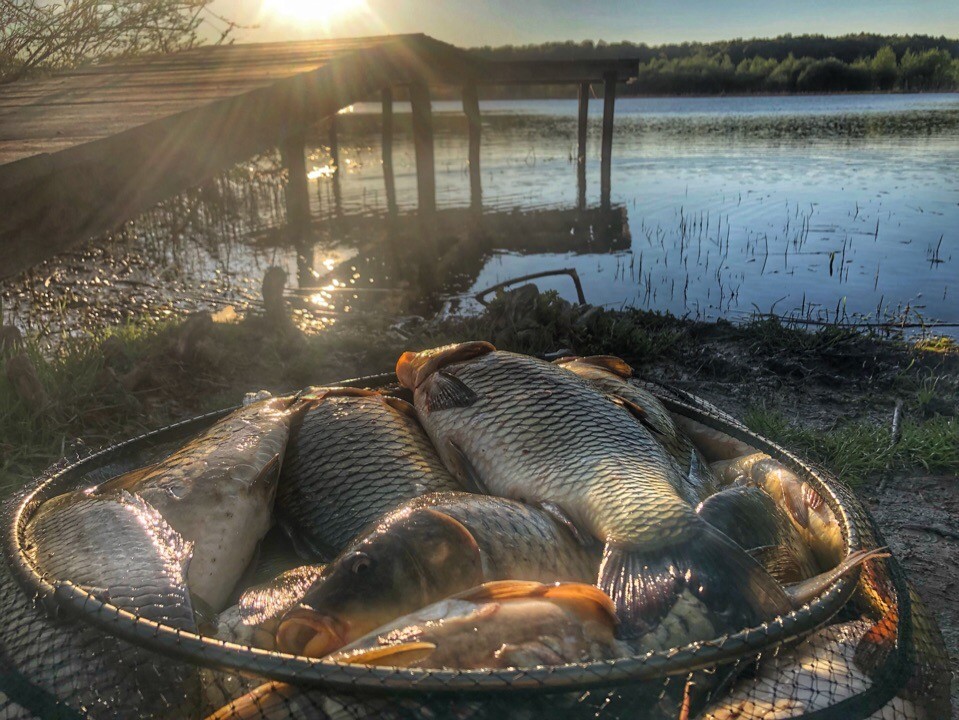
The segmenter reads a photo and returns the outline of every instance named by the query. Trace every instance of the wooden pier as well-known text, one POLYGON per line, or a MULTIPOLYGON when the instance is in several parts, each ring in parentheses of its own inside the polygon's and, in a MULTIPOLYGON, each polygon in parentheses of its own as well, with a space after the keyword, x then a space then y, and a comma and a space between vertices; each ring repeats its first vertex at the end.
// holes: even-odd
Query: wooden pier
MULTIPOLYGON (((580 87, 579 139, 577 169, 581 203, 585 202, 586 103, 592 83, 603 83, 604 95, 601 179, 602 205, 609 206, 613 119, 616 84, 636 76, 636 60, 501 62, 486 61, 421 34, 335 40, 203 47, 170 55, 147 57, 119 64, 94 66, 0 87, 0 277, 9 276, 93 236, 114 229, 161 200, 196 185, 223 170, 271 147, 280 147, 289 172, 288 213, 293 236, 306 232, 310 221, 303 139, 308 128, 354 102, 379 96, 383 107, 383 163, 388 208, 396 208, 392 155, 392 106, 395 87, 407 87, 412 102, 419 210, 426 219, 436 211, 430 86, 462 87, 464 112, 468 120, 471 205, 481 207, 479 85, 571 83, 580 87)), ((334 119, 330 137, 334 158, 338 149, 334 119)))

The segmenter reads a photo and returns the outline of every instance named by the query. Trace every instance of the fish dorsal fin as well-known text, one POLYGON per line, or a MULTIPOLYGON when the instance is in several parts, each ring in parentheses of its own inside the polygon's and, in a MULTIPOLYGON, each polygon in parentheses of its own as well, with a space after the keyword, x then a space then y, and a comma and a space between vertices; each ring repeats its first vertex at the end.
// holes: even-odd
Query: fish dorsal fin
POLYGON ((571 355, 566 355, 556 358, 551 361, 553 365, 563 366, 570 363, 580 361, 583 359, 581 356, 571 355))
POLYGON ((632 377, 634 373, 632 367, 624 361, 616 356, 604 355, 590 356, 576 359, 579 362, 589 364, 608 371, 624 379, 632 377))
POLYGON ((434 376, 426 401, 427 411, 434 412, 457 408, 464 408, 473 405, 478 399, 478 395, 460 379, 443 371, 437 371, 434 376))
POLYGON ((355 664, 405 666, 427 657, 436 649, 436 645, 429 642, 416 641, 383 647, 374 648, 357 654, 344 657, 339 661, 349 664, 355 664))
POLYGON ((419 352, 404 352, 397 362, 396 371, 397 376, 404 387, 414 390, 428 377, 445 366, 458 362, 469 360, 496 351, 495 346, 485 341, 472 341, 454 344, 419 352))
POLYGON ((534 581, 508 580, 491 581, 454 595, 455 599, 473 602, 484 602, 488 601, 526 599, 544 596, 550 586, 534 581))
POLYGON ((414 406, 403 399, 391 396, 382 396, 382 400, 384 404, 401 414, 414 420, 419 424, 419 419, 414 406))

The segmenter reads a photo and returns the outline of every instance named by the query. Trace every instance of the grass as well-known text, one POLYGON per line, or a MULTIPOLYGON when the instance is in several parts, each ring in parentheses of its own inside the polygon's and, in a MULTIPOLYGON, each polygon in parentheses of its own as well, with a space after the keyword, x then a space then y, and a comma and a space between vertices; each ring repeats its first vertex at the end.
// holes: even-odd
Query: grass
POLYGON ((744 420, 748 427, 831 471, 846 482, 854 486, 878 480, 891 472, 921 469, 930 473, 959 474, 959 422, 954 418, 939 416, 922 420, 903 420, 901 439, 893 445, 890 427, 866 421, 840 421, 832 428, 818 428, 792 422, 779 410, 756 406, 747 411, 744 420))
MULTIPOLYGON (((255 316, 234 324, 206 322, 188 344, 189 321, 145 321, 117 327, 97 336, 63 337, 55 344, 28 337, 24 351, 36 368, 44 402, 26 402, 3 372, 0 381, 0 486, 12 487, 54 461, 85 446, 98 447, 192 415, 239 402, 245 392, 265 388, 276 392, 391 370, 399 353, 466 339, 487 339, 502 349, 535 354, 565 349, 581 354, 617 354, 639 368, 686 368, 687 374, 697 376, 697 354, 709 343, 735 347, 749 367, 768 374, 762 359, 788 356, 808 362, 811 357, 845 355, 863 339, 832 327, 807 333, 764 318, 742 326, 700 323, 638 310, 610 311, 572 306, 552 293, 539 294, 526 287, 495 299, 486 313, 477 317, 397 324, 383 317, 361 315, 317 334, 303 334, 283 324, 255 316)), ((789 422, 775 408, 754 406, 746 418, 755 429, 829 467, 850 481, 860 482, 892 470, 917 467, 936 472, 959 472, 959 438, 955 418, 956 375, 932 373, 916 359, 916 349, 886 342, 879 346, 868 344, 852 353, 858 359, 865 350, 894 358, 893 390, 909 392, 918 419, 907 419, 899 445, 889 447, 889 429, 861 421, 842 422, 826 430, 789 422)), ((740 371, 733 368, 724 382, 749 385, 740 371)), ((935 350, 940 362, 957 355, 935 350)))

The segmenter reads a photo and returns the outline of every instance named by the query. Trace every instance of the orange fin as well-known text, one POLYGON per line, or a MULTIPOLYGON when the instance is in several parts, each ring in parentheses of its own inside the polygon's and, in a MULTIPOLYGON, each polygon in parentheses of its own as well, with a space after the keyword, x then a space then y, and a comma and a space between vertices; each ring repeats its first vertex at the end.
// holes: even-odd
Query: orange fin
POLYGON ((582 583, 560 583, 553 586, 548 586, 544 596, 549 599, 570 601, 574 603, 589 603, 598 607, 614 624, 618 623, 615 606, 611 598, 604 592, 595 586, 582 583))
POLYGON ((425 379, 438 370, 450 364, 475 358, 496 351, 495 346, 485 341, 472 341, 461 343, 453 344, 419 352, 404 352, 396 364, 396 374, 402 385, 408 389, 415 390, 425 379))
POLYGON ((408 665, 429 656, 436 648, 435 644, 427 642, 409 642, 388 646, 375 648, 353 655, 343 657, 340 661, 349 664, 388 665, 401 666, 408 665), (381 662, 387 660, 392 662, 381 662))
POLYGON ((603 355, 580 358, 578 361, 584 363, 596 366, 615 374, 624 379, 632 377, 634 373, 632 367, 624 361, 616 356, 603 355))
POLYGON ((457 594, 452 597, 461 600, 478 602, 498 600, 523 599, 544 596, 551 586, 534 581, 506 580, 488 582, 457 594))
POLYGON ((287 701, 300 694, 301 690, 289 684, 274 681, 263 684, 253 690, 229 703, 207 717, 206 720, 257 720, 271 716, 272 711, 279 711, 283 709, 287 701))

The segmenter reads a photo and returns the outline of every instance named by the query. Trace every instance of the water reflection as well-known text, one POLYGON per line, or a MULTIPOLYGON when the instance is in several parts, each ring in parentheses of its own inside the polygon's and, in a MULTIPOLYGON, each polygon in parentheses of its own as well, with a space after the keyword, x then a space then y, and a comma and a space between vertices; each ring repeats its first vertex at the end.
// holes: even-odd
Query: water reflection
MULTIPOLYGON (((331 158, 328 126, 308 138, 310 228, 295 246, 286 232, 285 175, 278 153, 270 153, 151 210, 112 237, 56 259, 0 287, 5 313, 32 327, 95 327, 147 313, 157 317, 232 304, 239 310, 258 306, 260 282, 268 266, 286 269, 301 326, 319 329, 350 314, 370 311, 422 315, 478 311, 475 293, 510 278, 556 268, 575 268, 589 302, 613 307, 637 306, 704 318, 738 317, 757 309, 820 318, 912 312, 956 323, 959 206, 959 95, 623 100, 616 104, 611 210, 599 209, 600 107, 591 105, 585 193, 577 184, 575 101, 482 103, 482 212, 471 206, 467 125, 460 103, 434 104, 437 210, 433 224, 416 221, 416 174, 410 117, 397 102, 392 168, 382 168, 380 103, 362 106, 337 120, 338 158, 331 158), (385 176, 392 172, 396 194, 388 194, 385 176)), ((576 299, 569 277, 538 278, 536 285, 576 299)))

